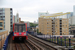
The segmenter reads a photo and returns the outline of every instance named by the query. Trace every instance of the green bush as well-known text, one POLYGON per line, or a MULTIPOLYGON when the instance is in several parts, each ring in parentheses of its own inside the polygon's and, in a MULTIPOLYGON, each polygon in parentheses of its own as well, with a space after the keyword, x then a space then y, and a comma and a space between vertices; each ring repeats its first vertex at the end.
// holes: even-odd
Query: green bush
POLYGON ((39 24, 30 23, 30 27, 35 27, 39 24))

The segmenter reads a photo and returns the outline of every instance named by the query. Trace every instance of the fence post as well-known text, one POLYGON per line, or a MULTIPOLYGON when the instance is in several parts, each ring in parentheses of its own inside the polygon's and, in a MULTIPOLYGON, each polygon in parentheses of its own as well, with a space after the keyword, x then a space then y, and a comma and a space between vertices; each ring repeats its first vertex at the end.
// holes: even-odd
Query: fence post
POLYGON ((64 37, 65 41, 65 47, 67 47, 66 44, 66 37, 64 37))
POLYGON ((59 37, 57 37, 57 44, 59 44, 59 37))
POLYGON ((50 42, 51 40, 51 34, 50 36, 50 42))
POLYGON ((56 44, 57 37, 55 37, 55 42, 56 44))
POLYGON ((54 40, 55 38, 54 43, 56 43, 56 36, 55 35, 54 40))
POLYGON ((58 36, 57 39, 57 44, 59 44, 58 41, 58 36))
POLYGON ((62 45, 62 37, 60 37, 61 39, 61 47, 62 45))
POLYGON ((46 39, 46 34, 45 36, 45 41, 46 39))
POLYGON ((43 40, 44 38, 44 33, 43 35, 43 40))
POLYGON ((54 39, 54 44, 55 42, 55 36, 53 37, 54 39))
POLYGON ((69 38, 69 48, 71 48, 71 38, 69 38))
POLYGON ((52 36, 52 43, 53 41, 53 34, 52 36))

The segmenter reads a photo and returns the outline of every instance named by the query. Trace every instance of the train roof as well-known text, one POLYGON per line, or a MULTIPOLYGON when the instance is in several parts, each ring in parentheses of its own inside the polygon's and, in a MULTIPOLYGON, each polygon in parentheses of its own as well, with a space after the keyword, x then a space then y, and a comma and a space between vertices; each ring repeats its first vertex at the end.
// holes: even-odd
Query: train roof
POLYGON ((27 24, 25 23, 13 23, 16 24, 27 24))

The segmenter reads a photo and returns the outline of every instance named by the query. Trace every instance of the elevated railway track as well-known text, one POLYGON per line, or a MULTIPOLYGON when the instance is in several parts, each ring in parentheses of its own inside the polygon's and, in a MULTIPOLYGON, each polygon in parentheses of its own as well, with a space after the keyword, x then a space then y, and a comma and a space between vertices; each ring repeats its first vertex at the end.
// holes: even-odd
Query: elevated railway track
POLYGON ((62 48, 56 47, 59 46, 59 45, 54 44, 40 39, 29 34, 28 35, 28 40, 24 41, 17 41, 13 42, 12 37, 12 35, 8 42, 8 45, 6 50, 69 50, 61 47, 63 46, 60 47, 62 48))
POLYGON ((12 35, 8 42, 8 45, 6 50, 44 50, 44 49, 40 47, 42 46, 40 46, 34 42, 29 39, 25 41, 13 41, 12 39, 12 35))
POLYGON ((40 48, 43 48, 45 50, 68 50, 68 48, 63 47, 59 45, 55 44, 51 42, 46 41, 38 38, 29 34, 28 35, 28 39, 32 40, 34 42, 40 46, 42 47, 40 48))

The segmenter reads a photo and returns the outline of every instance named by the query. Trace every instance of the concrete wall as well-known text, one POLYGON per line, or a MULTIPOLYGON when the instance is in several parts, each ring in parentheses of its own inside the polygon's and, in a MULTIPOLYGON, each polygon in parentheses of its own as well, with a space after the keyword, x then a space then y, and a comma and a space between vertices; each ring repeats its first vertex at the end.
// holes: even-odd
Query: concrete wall
POLYGON ((0 50, 2 48, 5 41, 9 33, 7 32, 9 31, 2 31, 4 32, 0 32, 0 50))

